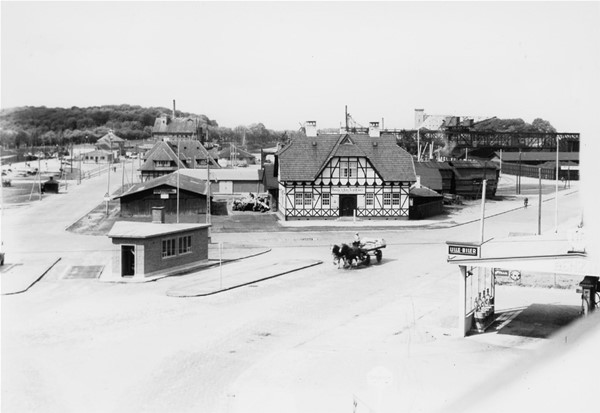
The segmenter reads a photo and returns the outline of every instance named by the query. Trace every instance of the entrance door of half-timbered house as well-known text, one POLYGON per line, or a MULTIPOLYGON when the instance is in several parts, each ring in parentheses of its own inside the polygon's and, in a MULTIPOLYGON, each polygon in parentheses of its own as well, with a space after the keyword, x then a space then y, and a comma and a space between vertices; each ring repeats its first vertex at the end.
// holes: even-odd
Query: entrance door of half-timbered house
POLYGON ((340 195, 340 216, 353 216, 357 205, 357 195, 340 195))

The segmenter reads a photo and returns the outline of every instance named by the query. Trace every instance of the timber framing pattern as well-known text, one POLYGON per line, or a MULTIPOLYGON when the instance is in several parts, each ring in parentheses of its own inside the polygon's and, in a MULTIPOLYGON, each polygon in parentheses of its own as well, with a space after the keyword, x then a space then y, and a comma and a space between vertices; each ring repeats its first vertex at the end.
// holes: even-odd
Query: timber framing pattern
POLYGON ((360 217, 370 219, 407 219, 409 215, 409 192, 411 184, 416 180, 412 159, 408 153, 396 145, 395 138, 391 136, 373 138, 365 135, 347 135, 321 136, 303 147, 303 138, 297 141, 298 148, 292 148, 288 153, 280 152, 279 209, 286 219, 336 219, 340 217, 360 217), (313 157, 305 159, 304 167, 297 166, 302 160, 302 154, 313 151, 313 157), (324 147, 322 153, 313 150, 320 145, 324 147))

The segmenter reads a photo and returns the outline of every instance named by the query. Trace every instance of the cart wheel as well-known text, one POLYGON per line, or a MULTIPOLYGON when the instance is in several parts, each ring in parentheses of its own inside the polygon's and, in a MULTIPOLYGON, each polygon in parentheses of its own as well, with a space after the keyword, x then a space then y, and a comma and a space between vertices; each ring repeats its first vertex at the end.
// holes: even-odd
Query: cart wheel
POLYGON ((378 263, 380 263, 382 259, 382 252, 381 250, 377 250, 375 253, 376 259, 378 263))
POLYGON ((370 263, 370 255, 368 254, 367 253, 364 261, 365 265, 369 265, 370 263))

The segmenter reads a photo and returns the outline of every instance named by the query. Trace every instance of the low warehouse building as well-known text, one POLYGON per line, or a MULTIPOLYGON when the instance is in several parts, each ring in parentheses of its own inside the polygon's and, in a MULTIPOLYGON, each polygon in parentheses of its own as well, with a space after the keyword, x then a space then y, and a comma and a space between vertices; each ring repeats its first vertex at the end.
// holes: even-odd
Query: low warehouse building
POLYGON ((206 182, 180 173, 175 172, 164 176, 134 185, 125 193, 114 198, 120 200, 121 210, 121 216, 127 217, 138 216, 150 216, 154 207, 163 207, 166 215, 174 215, 178 213, 182 215, 192 215, 205 214, 207 194, 206 182))

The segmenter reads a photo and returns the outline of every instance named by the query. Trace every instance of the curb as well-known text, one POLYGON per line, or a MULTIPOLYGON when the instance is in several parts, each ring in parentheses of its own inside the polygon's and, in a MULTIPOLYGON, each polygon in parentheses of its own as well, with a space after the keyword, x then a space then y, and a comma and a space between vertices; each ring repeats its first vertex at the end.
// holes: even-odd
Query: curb
POLYGON ((216 290, 208 293, 192 294, 188 295, 176 294, 169 294, 169 290, 165 294, 170 297, 180 298, 184 298, 201 297, 208 296, 228 291, 245 286, 268 280, 307 268, 322 264, 324 261, 316 261, 316 262, 289 270, 284 272, 275 274, 270 276, 246 282, 229 287, 221 289, 216 290))
POLYGON ((56 261, 49 266, 40 276, 31 283, 30 282, 29 286, 22 290, 1 294, 4 295, 13 295, 22 293, 27 291, 34 285, 38 282, 61 260, 60 256, 56 261))

